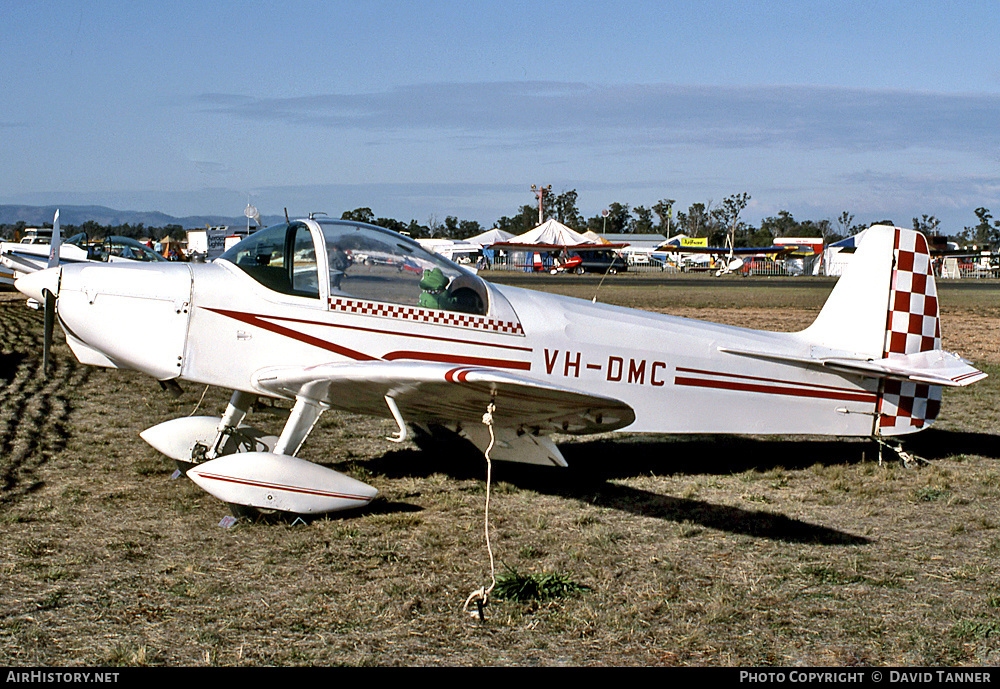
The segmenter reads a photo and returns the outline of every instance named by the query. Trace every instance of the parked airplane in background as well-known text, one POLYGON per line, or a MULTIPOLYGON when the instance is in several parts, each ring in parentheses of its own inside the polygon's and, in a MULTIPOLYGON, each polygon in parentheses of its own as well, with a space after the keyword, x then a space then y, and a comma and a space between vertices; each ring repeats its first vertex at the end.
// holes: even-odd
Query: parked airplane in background
POLYGON ((657 247, 656 251, 669 254, 690 255, 696 255, 706 257, 699 263, 708 264, 715 268, 715 276, 741 273, 745 265, 744 256, 762 255, 777 258, 791 254, 799 250, 798 245, 773 245, 766 247, 734 247, 731 236, 727 235, 726 246, 722 247, 686 245, 675 239, 669 240, 657 247))
POLYGON ((134 239, 121 236, 107 236, 101 242, 89 243, 86 234, 80 233, 62 241, 57 210, 54 220, 54 226, 51 236, 32 236, 20 242, 0 242, 0 263, 10 277, 10 284, 19 277, 48 267, 50 257, 53 247, 57 248, 59 263, 99 262, 110 263, 127 261, 164 262, 168 260, 134 239))
POLYGON ((18 280, 17 288, 38 300, 47 292, 58 295, 58 317, 72 351, 82 363, 141 371, 163 381, 190 381, 234 390, 224 416, 179 418, 145 430, 141 437, 186 468, 189 477, 225 503, 308 515, 362 506, 374 499, 376 489, 331 469, 295 457, 320 415, 330 408, 395 419, 400 442, 414 425, 426 433, 460 434, 496 459, 565 466, 551 435, 616 431, 666 433, 807 434, 872 437, 904 435, 924 428, 938 415, 942 386, 968 385, 986 376, 959 357, 942 350, 936 291, 924 236, 911 230, 883 226, 872 228, 813 325, 799 333, 773 333, 702 322, 492 284, 397 233, 364 224, 310 217, 261 230, 208 264, 140 263, 111 267, 88 263, 37 272, 18 280), (286 399, 294 403, 280 436, 274 439, 243 424, 257 396, 286 399), (368 260, 341 260, 363 254, 368 260))
POLYGON ((443 256, 456 263, 463 264, 476 264, 477 256, 482 253, 483 246, 460 240, 422 238, 416 240, 424 249, 443 256))

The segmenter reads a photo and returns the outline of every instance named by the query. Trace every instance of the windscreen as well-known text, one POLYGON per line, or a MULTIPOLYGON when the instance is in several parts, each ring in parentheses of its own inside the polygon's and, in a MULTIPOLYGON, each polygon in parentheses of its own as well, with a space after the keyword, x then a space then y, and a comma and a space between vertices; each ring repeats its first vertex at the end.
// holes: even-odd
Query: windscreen
POLYGON ((397 233, 368 225, 346 222, 324 221, 320 223, 327 249, 332 297, 343 296, 373 301, 482 314, 486 313, 486 289, 475 275, 442 257, 427 251, 415 242, 397 233))

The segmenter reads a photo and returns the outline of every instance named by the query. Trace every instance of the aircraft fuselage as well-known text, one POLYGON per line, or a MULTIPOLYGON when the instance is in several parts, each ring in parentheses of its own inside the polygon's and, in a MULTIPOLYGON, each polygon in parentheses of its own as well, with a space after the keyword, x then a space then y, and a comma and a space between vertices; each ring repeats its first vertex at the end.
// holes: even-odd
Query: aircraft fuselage
MULTIPOLYGON (((321 299, 275 294, 231 265, 219 262, 210 264, 169 264, 129 267, 64 267, 60 292, 60 317, 76 354, 85 362, 138 369, 161 379, 178 379, 255 393, 253 373, 278 361, 305 366, 341 361, 431 361, 512 370, 559 386, 584 390, 625 401, 635 409, 636 419, 628 431, 671 433, 781 433, 870 435, 876 400, 876 380, 824 371, 793 370, 778 362, 767 362, 719 352, 719 345, 800 355, 810 348, 797 334, 756 331, 634 310, 505 286, 489 285, 491 308, 484 317, 333 296, 321 299), (116 286, 126 279, 121 271, 135 271, 128 293, 116 286)), ((358 410, 353 400, 344 400, 343 409, 358 410)), ((371 413, 387 414, 381 407, 366 409, 371 413)))

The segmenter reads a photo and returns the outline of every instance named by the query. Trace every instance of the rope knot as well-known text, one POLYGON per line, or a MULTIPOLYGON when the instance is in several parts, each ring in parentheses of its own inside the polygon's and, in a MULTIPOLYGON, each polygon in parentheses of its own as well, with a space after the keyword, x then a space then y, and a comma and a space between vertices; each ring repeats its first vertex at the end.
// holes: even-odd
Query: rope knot
POLYGON ((495 404, 492 402, 488 405, 486 413, 482 416, 482 423, 488 426, 493 426, 493 413, 495 410, 495 404))

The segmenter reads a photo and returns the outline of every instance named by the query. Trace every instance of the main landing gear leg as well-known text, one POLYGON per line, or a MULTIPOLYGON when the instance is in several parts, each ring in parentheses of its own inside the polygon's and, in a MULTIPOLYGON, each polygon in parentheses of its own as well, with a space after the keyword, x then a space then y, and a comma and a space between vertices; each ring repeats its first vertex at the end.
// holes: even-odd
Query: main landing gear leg
MULTIPOLYGON (((205 452, 203 457, 198 458, 202 461, 215 458, 225 453, 224 449, 230 437, 238 433, 237 429, 243 421, 254 403, 258 399, 256 395, 238 391, 234 391, 218 426, 216 437, 211 447, 205 452)), ((251 444, 251 449, 255 449, 251 444)))
POLYGON ((273 452, 282 455, 295 456, 325 408, 315 401, 301 396, 297 398, 276 445, 273 452))

